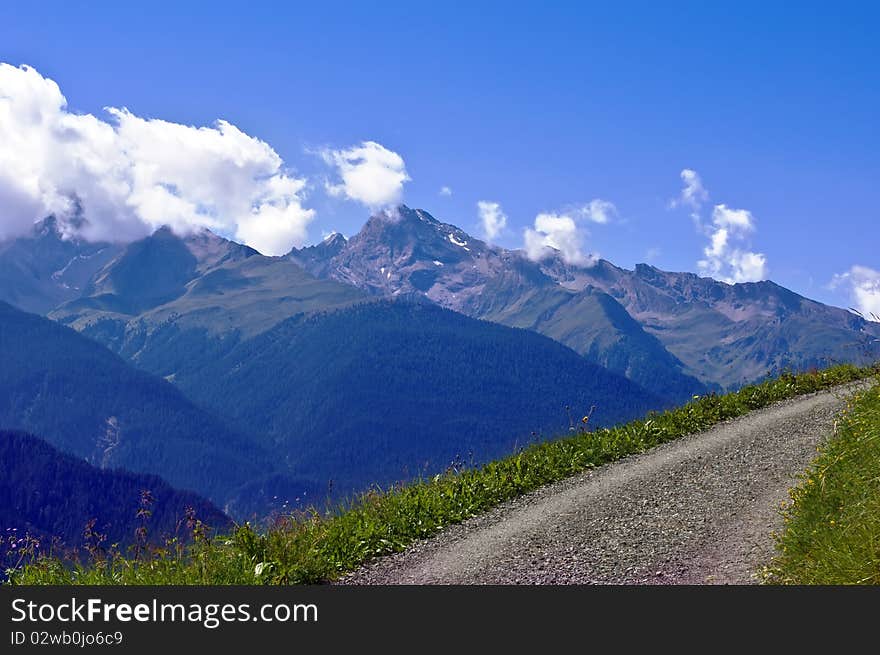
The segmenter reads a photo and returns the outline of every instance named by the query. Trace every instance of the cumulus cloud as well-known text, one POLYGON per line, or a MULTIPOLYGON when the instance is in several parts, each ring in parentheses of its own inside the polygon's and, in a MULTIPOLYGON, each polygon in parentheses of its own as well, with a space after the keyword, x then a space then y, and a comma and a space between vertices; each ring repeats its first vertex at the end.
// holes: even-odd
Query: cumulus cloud
POLYGON ((765 254, 752 252, 745 249, 749 237, 755 230, 755 220, 748 210, 728 208, 724 203, 714 206, 711 225, 707 227, 707 235, 710 242, 704 249, 704 258, 697 263, 700 273, 728 283, 751 282, 766 279, 767 266, 765 254))
POLYGON ((29 66, 0 65, 0 239, 26 233, 35 221, 54 213, 65 235, 94 240, 125 241, 145 236, 164 224, 181 233, 206 228, 242 241, 266 254, 279 255, 305 240, 307 227, 315 212, 303 206, 305 181, 288 174, 280 157, 269 145, 221 119, 212 127, 194 127, 156 119, 144 119, 123 108, 106 108, 109 119, 71 112, 58 85, 29 66))
POLYGON ((565 263, 583 266, 593 266, 597 260, 597 254, 585 252, 587 239, 589 232, 582 226, 585 222, 604 224, 612 222, 619 212, 613 202, 596 198, 585 204, 570 206, 558 212, 544 212, 535 217, 534 228, 527 228, 524 233, 524 245, 527 256, 536 262, 547 257, 557 251, 565 263))
POLYGON ((504 230, 507 224, 507 216, 502 210, 501 206, 498 202, 480 201, 477 204, 478 212, 481 222, 483 234, 487 241, 491 242, 504 230))
POLYGON ((439 193, 439 195, 448 197, 453 195, 453 193, 452 189, 448 186, 442 186, 438 193, 439 193))
POLYGON ((880 322, 880 271, 864 266, 856 265, 851 267, 849 271, 834 276, 831 284, 832 288, 844 287, 848 293, 850 301, 856 309, 867 319, 880 322))
POLYGON ((570 214, 542 213, 536 216, 534 223, 534 229, 528 227, 524 233, 524 245, 527 256, 534 261, 540 261, 558 251, 564 262, 576 265, 589 266, 595 263, 595 256, 584 253, 585 241, 587 234, 585 230, 578 225, 574 217, 570 214))
POLYGON ((338 178, 338 182, 327 182, 325 188, 330 195, 354 200, 374 209, 379 208, 399 202, 402 196, 404 184, 412 179, 407 174, 403 158, 398 154, 373 141, 366 141, 357 146, 341 150, 326 149, 320 153, 325 162, 335 168, 338 178))

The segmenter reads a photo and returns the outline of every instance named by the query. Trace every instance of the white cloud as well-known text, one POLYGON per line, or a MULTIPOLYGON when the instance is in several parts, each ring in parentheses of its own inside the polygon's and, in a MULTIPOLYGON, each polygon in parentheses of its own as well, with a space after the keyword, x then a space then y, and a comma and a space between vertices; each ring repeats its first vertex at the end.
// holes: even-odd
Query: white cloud
POLYGON ((748 210, 730 208, 723 204, 714 206, 711 225, 705 228, 710 241, 704 249, 704 259, 697 262, 700 273, 728 283, 753 282, 765 279, 768 271, 765 254, 752 252, 745 249, 749 235, 755 231, 755 220, 748 210))
POLYGON ((399 202, 402 196, 404 184, 412 179, 407 174, 403 158, 398 154, 373 141, 365 141, 359 145, 343 150, 325 150, 320 153, 326 163, 335 167, 339 178, 337 183, 326 182, 325 188, 329 194, 354 200, 374 209, 379 208, 399 202))
POLYGON ((728 208, 725 204, 720 204, 715 206, 713 213, 713 224, 718 227, 730 230, 744 234, 754 231, 755 227, 753 216, 748 210, 728 208))
POLYGON ((448 186, 442 186, 438 193, 439 193, 439 195, 448 197, 453 195, 453 193, 452 189, 448 186))
POLYGON ((691 209, 691 216, 695 223, 699 224, 700 218, 700 212, 704 204, 709 198, 708 192, 703 185, 701 178, 695 170, 689 169, 683 169, 679 174, 684 185, 678 197, 670 201, 669 206, 673 208, 681 206, 685 206, 691 209))
POLYGON ((699 273, 730 284, 764 280, 767 276, 767 261, 765 255, 747 249, 750 236, 755 232, 755 219, 749 210, 731 208, 724 204, 716 204, 713 209, 711 222, 704 224, 702 214, 703 205, 709 200, 709 193, 697 171, 690 169, 683 169, 680 174, 683 187, 678 197, 669 202, 670 209, 682 206, 690 208, 690 216, 697 230, 709 239, 709 244, 703 249, 704 259, 697 262, 699 273))
POLYGON ((832 288, 843 286, 847 289, 850 301, 859 312, 866 318, 870 320, 880 321, 880 271, 864 266, 855 265, 848 271, 842 274, 835 275, 831 284, 832 288))
POLYGON ((483 233, 487 241, 491 242, 504 230, 507 224, 507 216, 502 210, 500 204, 496 202, 482 201, 477 202, 478 213, 481 221, 483 233))
POLYGON ((556 250, 566 263, 583 266, 593 266, 598 258, 598 254, 585 252, 586 242, 589 232, 582 226, 583 222, 606 224, 612 221, 618 214, 616 206, 610 201, 596 198, 585 204, 570 206, 558 212, 544 212, 535 217, 534 228, 527 228, 524 233, 524 246, 528 257, 536 262, 551 255, 556 250))
POLYGON ((595 263, 595 256, 583 252, 585 243, 586 233, 576 222, 572 215, 552 213, 542 213, 535 217, 534 228, 527 228, 524 233, 524 246, 528 257, 534 261, 538 261, 551 255, 557 250, 565 263, 585 266, 589 266, 595 263))
POLYGON ((71 112, 58 85, 27 66, 0 65, 0 239, 26 233, 35 221, 55 213, 65 233, 93 240, 127 241, 147 235, 163 224, 181 233, 205 227, 249 244, 265 254, 279 255, 305 240, 307 227, 315 212, 302 206, 305 181, 287 173, 278 154, 267 143, 246 134, 226 121, 217 121, 214 127, 194 127, 156 119, 140 118, 126 109, 106 108, 111 120, 71 112))
POLYGON ((598 224, 606 224, 612 220, 617 214, 617 207, 611 202, 597 198, 592 200, 578 210, 579 214, 585 219, 598 224))
POLYGON ((767 279, 767 264, 765 254, 746 251, 735 250, 730 253, 729 262, 731 273, 731 277, 724 281, 743 282, 755 282, 767 279))

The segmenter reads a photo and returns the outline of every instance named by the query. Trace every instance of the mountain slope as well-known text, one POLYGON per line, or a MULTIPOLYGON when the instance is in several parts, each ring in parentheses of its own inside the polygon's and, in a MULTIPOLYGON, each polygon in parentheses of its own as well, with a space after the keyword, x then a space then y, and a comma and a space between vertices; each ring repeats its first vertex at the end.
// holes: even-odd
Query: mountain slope
MULTIPOLYGON (((178 491, 157 476, 131 473, 123 470, 101 470, 83 460, 60 452, 41 439, 27 434, 0 430, 0 534, 7 537, 14 528, 20 538, 28 533, 43 540, 43 549, 49 548, 48 540, 59 537, 69 549, 83 545, 83 530, 88 521, 95 520, 94 530, 106 536, 103 547, 116 543, 123 549, 135 542, 135 530, 143 523, 137 516, 143 490, 149 491, 154 499, 148 508, 152 513, 146 524, 150 541, 161 539, 161 534, 178 535, 186 542, 187 532, 184 519, 190 507, 194 516, 216 531, 222 531, 232 527, 229 518, 209 502, 193 493, 178 491)), ((0 541, 0 556, 10 549, 7 541, 0 541)))
POLYGON ((848 361, 865 363, 880 358, 880 345, 875 340, 880 331, 880 324, 870 323, 848 311, 812 301, 769 281, 730 285, 689 273, 671 273, 640 264, 631 272, 601 260, 596 266, 586 269, 559 266, 547 272, 573 288, 589 285, 602 289, 619 301, 630 314, 687 366, 686 372, 729 389, 788 368, 800 370, 848 361))
POLYGON ((79 297, 85 290, 95 272, 116 256, 120 248, 116 245, 103 243, 90 243, 74 239, 64 239, 54 218, 50 217, 35 225, 30 235, 0 243, 0 301, 8 302, 26 311, 45 314, 62 303, 79 297))
POLYGON ((50 317, 92 337, 134 362, 145 359, 143 367, 168 377, 189 366, 199 366, 201 358, 216 356, 239 341, 259 334, 293 315, 345 306, 364 299, 366 295, 352 287, 335 282, 316 279, 291 261, 263 256, 253 250, 207 232, 181 237, 163 229, 145 239, 131 244, 97 273, 85 296, 62 305, 50 313, 50 317))
POLYGON ((221 420, 192 404, 180 391, 167 382, 135 369, 97 343, 47 319, 20 311, 5 303, 0 305, 0 428, 25 431, 40 435, 56 448, 82 458, 101 468, 122 467, 134 472, 158 474, 177 488, 191 489, 240 515, 266 510, 258 482, 279 473, 271 456, 248 438, 228 428, 221 420))
POLYGON ((318 482, 332 480, 336 489, 343 492, 441 471, 457 457, 484 461, 537 438, 561 435, 595 405, 594 424, 609 425, 664 405, 662 401, 631 382, 584 360, 572 351, 540 335, 477 320, 431 305, 402 302, 375 302, 316 315, 294 317, 256 338, 242 342, 225 354, 177 376, 174 381, 193 399, 270 440, 280 457, 287 456, 294 475, 318 482))
MULTIPOLYGON (((590 361, 624 375, 635 382, 667 398, 683 401, 707 389, 696 380, 682 373, 683 363, 669 352, 657 338, 644 330, 613 297, 594 287, 588 286, 579 293, 567 296, 564 302, 546 310, 533 325, 521 324, 570 347, 590 361)), ((523 317, 521 313, 515 320, 508 319, 507 323, 518 327, 523 317)), ((483 317, 491 321, 494 317, 490 314, 483 317)))

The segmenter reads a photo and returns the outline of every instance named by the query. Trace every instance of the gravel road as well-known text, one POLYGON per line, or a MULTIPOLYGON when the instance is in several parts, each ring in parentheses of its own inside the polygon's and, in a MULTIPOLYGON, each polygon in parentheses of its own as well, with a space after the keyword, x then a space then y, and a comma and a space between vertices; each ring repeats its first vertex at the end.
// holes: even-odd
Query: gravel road
POLYGON ((486 514, 447 529, 434 538, 416 543, 403 553, 376 560, 340 581, 349 584, 748 584, 756 582, 755 571, 773 556, 772 531, 780 529, 779 507, 793 483, 815 455, 816 446, 832 432, 835 419, 850 394, 865 383, 858 383, 782 402, 734 420, 550 486, 504 504, 486 514))

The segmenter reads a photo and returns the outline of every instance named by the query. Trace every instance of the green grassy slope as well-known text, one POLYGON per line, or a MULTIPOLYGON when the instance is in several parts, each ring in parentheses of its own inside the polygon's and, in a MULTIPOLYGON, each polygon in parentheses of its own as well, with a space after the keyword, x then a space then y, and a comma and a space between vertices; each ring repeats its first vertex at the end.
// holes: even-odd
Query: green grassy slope
POLYGON ((791 491, 791 502, 784 510, 785 528, 777 538, 778 557, 764 572, 765 582, 787 584, 880 584, 880 386, 874 386, 853 400, 835 435, 820 451, 819 455, 802 477, 801 484, 791 491))
POLYGON ((43 558, 11 575, 12 584, 275 584, 312 583, 332 579, 374 557, 399 551, 418 539, 430 536, 450 524, 460 522, 514 497, 585 470, 625 457, 781 400, 874 375, 877 369, 861 369, 847 365, 825 370, 797 375, 788 374, 725 396, 703 396, 682 407, 616 427, 578 434, 533 446, 475 470, 452 470, 419 483, 363 495, 357 502, 328 517, 309 512, 284 518, 262 535, 247 525, 238 527, 233 534, 210 540, 200 539, 185 553, 172 556, 158 551, 137 560, 120 557, 67 568, 57 559, 43 558))

